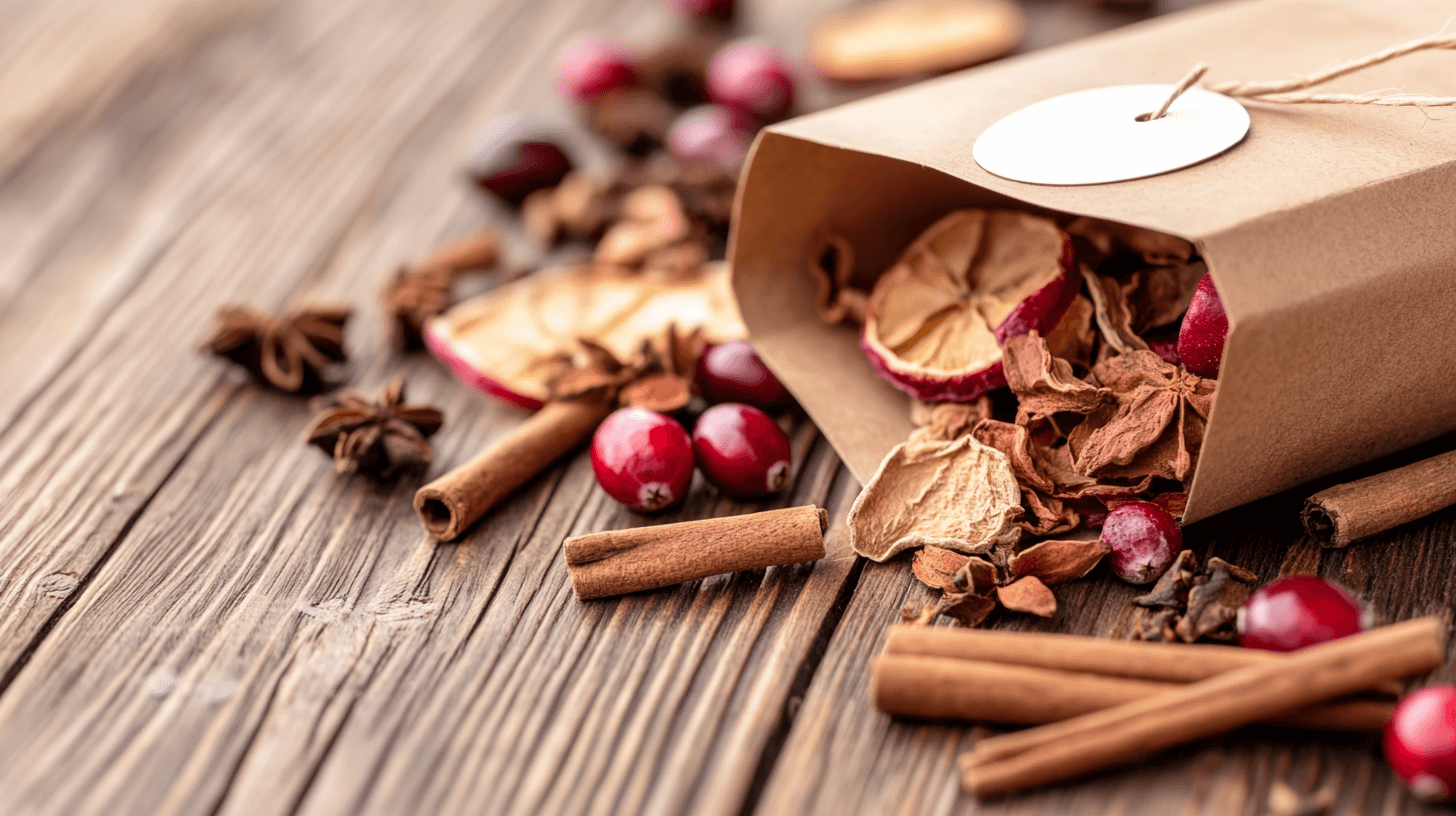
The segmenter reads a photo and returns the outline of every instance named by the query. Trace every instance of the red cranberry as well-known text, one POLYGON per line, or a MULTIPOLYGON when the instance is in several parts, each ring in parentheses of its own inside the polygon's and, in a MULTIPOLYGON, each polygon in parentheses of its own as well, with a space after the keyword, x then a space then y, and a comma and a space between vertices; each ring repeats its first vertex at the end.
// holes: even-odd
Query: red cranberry
POLYGON ((707 83, 709 95, 715 102, 739 109, 760 117, 771 118, 786 112, 792 103, 795 89, 792 75, 786 62, 774 48, 760 41, 748 40, 731 44, 719 51, 708 64, 707 83))
POLYGON ((633 510, 647 512, 664 509, 678 502, 686 495, 694 468, 692 440, 677 422, 659 413, 643 408, 625 408, 612 413, 596 430, 591 447, 593 469, 598 483, 614 499, 633 510))
POLYGON ((1109 512, 1103 524, 1100 540, 1111 552, 1113 569, 1119 577, 1133 584, 1146 584, 1157 580, 1168 569, 1182 546, 1181 531, 1171 515, 1153 503, 1142 501, 1131 501, 1119 505, 1109 512))
POLYGON ((557 79, 564 94, 577 101, 591 101, 611 91, 630 86, 636 82, 637 72, 632 60, 624 50, 609 38, 597 35, 584 37, 573 42, 564 50, 557 63, 557 79))
POLYGON ((472 169, 472 176, 479 186, 513 204, 519 204, 532 192, 557 185, 572 168, 571 161, 555 143, 542 141, 528 141, 497 146, 490 154, 479 155, 472 169))
POLYGON ((721 21, 726 21, 732 18, 735 4, 734 0, 674 0, 673 5, 684 16, 721 21))
POLYGON ((668 146, 678 158, 702 160, 730 169, 738 167, 745 157, 752 140, 752 134, 743 114, 720 105, 708 105, 692 108, 678 116, 668 132, 668 146))
POLYGON ((1362 611, 1357 602, 1342 589, 1316 576, 1300 575, 1277 580, 1256 590, 1243 605, 1238 614, 1238 625, 1241 646, 1274 651, 1291 651, 1360 632, 1363 628, 1362 611))
POLYGON ((1176 348, 1179 359, 1189 371, 1201 377, 1217 378, 1229 325, 1226 312, 1210 275, 1205 275, 1198 285, 1181 325, 1176 348))
POLYGON ((789 392, 767 367, 747 341, 734 341, 713 346, 707 349, 699 359, 696 378, 706 397, 712 402, 742 402, 767 411, 784 407, 791 401, 789 392))
POLYGON ((726 494, 737 497, 756 497, 775 493, 783 486, 788 474, 791 456, 789 440, 773 419, 758 409, 744 404, 726 403, 708 409, 698 418, 693 435, 693 449, 699 466, 710 481, 726 494))
POLYGON ((1456 793, 1456 686, 1436 686, 1421 689, 1411 693, 1397 705, 1384 733, 1384 751, 1389 765, 1409 788, 1420 798, 1435 801, 1450 800, 1456 793))

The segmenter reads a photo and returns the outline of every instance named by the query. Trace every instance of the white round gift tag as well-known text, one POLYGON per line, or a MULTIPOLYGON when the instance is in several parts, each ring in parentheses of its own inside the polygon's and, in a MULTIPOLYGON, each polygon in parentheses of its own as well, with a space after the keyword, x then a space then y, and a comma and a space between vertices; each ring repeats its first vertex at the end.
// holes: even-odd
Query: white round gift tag
POLYGON ((1192 87, 1179 96, 1160 119, 1145 119, 1173 93, 1172 85, 1130 85, 1085 90, 1048 99, 1012 113, 985 130, 973 145, 973 157, 987 171, 1010 180, 1049 185, 1089 185, 1141 178, 1180 169, 1216 156, 1239 142, 1247 133, 1250 121, 1246 109, 1232 98, 1207 90, 1192 87))

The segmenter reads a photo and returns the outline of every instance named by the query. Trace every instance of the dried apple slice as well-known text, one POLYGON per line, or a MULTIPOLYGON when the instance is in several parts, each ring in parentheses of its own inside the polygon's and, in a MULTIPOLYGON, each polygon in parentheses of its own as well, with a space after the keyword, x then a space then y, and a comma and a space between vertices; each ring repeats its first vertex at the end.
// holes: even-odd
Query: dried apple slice
POLYGON ((699 327, 709 344, 744 339, 747 335, 731 293, 726 264, 715 263, 688 277, 605 273, 581 266, 542 271, 510 283, 458 305, 426 323, 424 334, 427 347, 462 381, 502 401, 534 410, 548 397, 546 379, 562 355, 576 352, 579 337, 594 341, 621 359, 629 359, 645 338, 662 332, 670 322, 685 332, 699 327))
POLYGON ((1017 211, 966 209, 949 214, 927 229, 877 282, 870 296, 861 346, 881 377, 922 401, 967 402, 1004 385, 1000 346, 1006 339, 1036 330, 1044 335, 1054 328, 1079 291, 1080 280, 1073 272, 1070 238, 1051 221, 1017 211))

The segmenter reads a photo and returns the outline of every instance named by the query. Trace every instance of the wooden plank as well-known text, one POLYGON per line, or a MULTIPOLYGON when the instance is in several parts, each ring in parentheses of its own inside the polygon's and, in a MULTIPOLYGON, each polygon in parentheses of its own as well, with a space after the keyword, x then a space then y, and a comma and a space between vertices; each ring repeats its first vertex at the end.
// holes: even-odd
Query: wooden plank
MULTIPOLYGON (((927 603, 935 594, 915 581, 904 560, 867 567, 808 692, 757 809, 763 813, 1041 814, 1046 813, 1268 813, 1270 788, 1281 779, 1302 793, 1329 786, 1338 804, 1331 813, 1436 812, 1411 800, 1380 758, 1378 736, 1310 734, 1253 727, 1220 739, 1178 749, 1085 780, 982 804, 961 793, 954 758, 973 744, 977 728, 890 718, 873 709, 868 694, 869 662, 883 647, 885 627, 898 620, 898 610, 927 603)), ((1254 570, 1264 580, 1310 571, 1353 588, 1365 602, 1392 621, 1433 613, 1448 616, 1456 590, 1445 580, 1410 581, 1412 575, 1437 576, 1456 568, 1456 511, 1448 511, 1343 551, 1326 550, 1303 538, 1297 518, 1303 491, 1250 505, 1188 529, 1185 543, 1203 557, 1216 555, 1254 570)), ((997 628, 1054 631, 1107 636, 1120 636, 1131 619, 1130 600, 1140 591, 1111 577, 1103 565, 1088 579, 1056 589, 1062 609, 1048 622, 999 611, 987 623, 997 628)), ((1451 682, 1456 675, 1456 660, 1450 660, 1433 682, 1451 682)))

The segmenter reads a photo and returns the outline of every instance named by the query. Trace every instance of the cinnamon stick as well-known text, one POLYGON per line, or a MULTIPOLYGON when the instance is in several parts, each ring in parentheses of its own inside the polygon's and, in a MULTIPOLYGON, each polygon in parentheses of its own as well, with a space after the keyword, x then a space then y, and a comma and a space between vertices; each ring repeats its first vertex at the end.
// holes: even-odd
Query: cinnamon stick
POLYGON ((1444 659, 1444 623, 1430 616, 1372 630, 1289 653, 1281 661, 1242 668, 1149 697, 1025 731, 988 738, 960 759, 964 790, 979 797, 989 797, 1072 778, 1163 749, 1221 733, 1326 700, 1354 693, 1380 680, 1417 675, 1439 667, 1444 659))
POLYGON ((584 398, 550 402, 476 457, 419 489, 414 496, 414 507, 428 533, 437 540, 448 541, 455 539, 499 502, 520 488, 559 458, 583 444, 612 409, 614 403, 604 398, 584 398))
MULTIPOLYGON (((1253 665, 1266 665, 1284 659, 1284 653, 1209 644, 1182 644, 1119 640, 1053 633, 1013 632, 956 627, 897 625, 890 628, 884 653, 955 658, 1174 683, 1189 683, 1253 665)), ((1368 691, 1393 695, 1400 693, 1400 683, 1385 680, 1368 691)))
POLYGON ((500 251, 500 240, 492 229, 483 229, 455 240, 433 251, 420 266, 420 268, 440 267, 455 272, 461 272, 492 267, 498 262, 500 251))
MULTIPOLYGON (((872 667, 871 696, 877 709, 894 716, 1018 724, 1039 724, 1056 722, 1178 688, 1182 684, 1092 673, 1063 671, 1030 666, 954 658, 886 653, 876 658, 872 667)), ((1388 701, 1349 700, 1315 705, 1270 719, 1271 724, 1331 731, 1379 731, 1388 721, 1395 705, 1388 701)))
POLYGON ((827 512, 813 505, 742 515, 587 534, 566 539, 564 546, 568 570, 578 598, 584 600, 653 589, 724 573, 819 559, 826 554, 822 535, 827 526, 827 512))
POLYGON ((1315 494, 1306 501, 1302 517, 1307 532, 1326 547, 1346 547, 1351 543, 1423 517, 1456 503, 1456 450, 1396 469, 1333 487, 1315 494))

